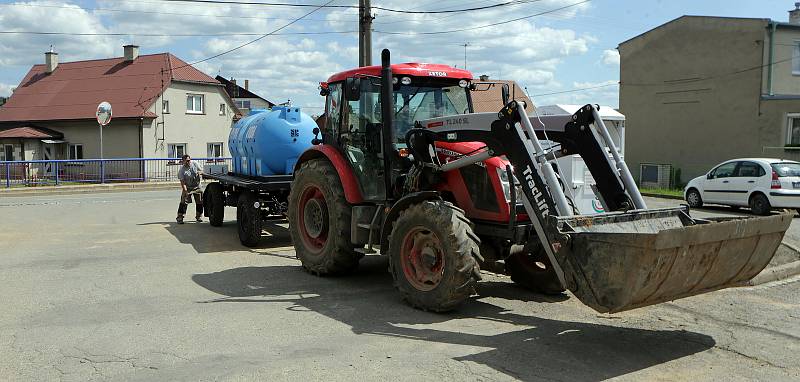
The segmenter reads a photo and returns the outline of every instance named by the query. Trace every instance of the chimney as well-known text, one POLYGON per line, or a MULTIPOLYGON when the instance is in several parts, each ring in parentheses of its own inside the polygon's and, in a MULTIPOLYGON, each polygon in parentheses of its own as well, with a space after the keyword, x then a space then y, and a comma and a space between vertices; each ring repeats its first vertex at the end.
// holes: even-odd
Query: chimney
POLYGON ((800 2, 796 2, 795 5, 795 9, 789 11, 789 23, 795 25, 800 25, 800 2))
POLYGON ((489 80, 489 76, 484 74, 485 75, 480 75, 479 78, 480 81, 487 81, 489 80))
POLYGON ((51 45, 51 49, 50 51, 45 53, 45 57, 46 71, 49 75, 51 73, 57 68, 58 64, 58 53, 53 51, 53 47, 51 45))
POLYGON ((249 79, 245 79, 245 83, 244 86, 245 90, 249 90, 249 79))
POLYGON ((123 46, 124 50, 124 55, 125 61, 131 62, 135 61, 139 54, 139 46, 137 45, 128 44, 123 46))

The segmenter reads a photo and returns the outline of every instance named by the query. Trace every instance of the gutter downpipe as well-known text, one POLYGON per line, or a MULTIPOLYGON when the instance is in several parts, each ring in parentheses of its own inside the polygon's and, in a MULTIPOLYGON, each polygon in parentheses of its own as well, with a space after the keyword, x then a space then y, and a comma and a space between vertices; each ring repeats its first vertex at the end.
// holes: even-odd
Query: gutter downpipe
POLYGON ((770 22, 769 29, 770 46, 769 47, 769 54, 768 61, 769 59, 768 70, 767 89, 770 96, 774 95, 773 90, 773 76, 774 54, 774 38, 777 27, 777 24, 773 22, 770 22))

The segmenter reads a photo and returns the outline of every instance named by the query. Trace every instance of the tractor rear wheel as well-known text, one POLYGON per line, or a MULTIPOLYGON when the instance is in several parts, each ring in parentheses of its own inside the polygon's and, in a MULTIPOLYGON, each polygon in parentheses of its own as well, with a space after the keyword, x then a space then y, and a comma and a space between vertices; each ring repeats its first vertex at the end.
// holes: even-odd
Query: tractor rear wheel
POLYGON ((553 295, 563 293, 565 290, 558 278, 544 249, 541 245, 533 245, 531 250, 527 251, 522 251, 512 254, 505 262, 506 266, 506 270, 513 282, 531 291, 539 293, 553 295))
POLYGON ((222 225, 224 218, 225 205, 224 204, 224 195, 222 186, 216 182, 212 182, 206 187, 205 194, 203 198, 203 202, 206 216, 209 218, 209 222, 211 226, 218 227, 222 225))
POLYGON ((248 247, 254 247, 258 245, 262 236, 263 222, 261 211, 253 205, 259 200, 256 195, 249 191, 245 191, 239 195, 237 207, 237 228, 240 240, 242 244, 248 247))
POLYGON ((454 309, 475 292, 475 286, 480 277, 480 270, 478 260, 480 256, 479 247, 480 241, 473 231, 470 223, 462 211, 448 202, 437 200, 412 205, 402 212, 394 223, 389 240, 390 270, 394 280, 394 284, 408 303, 420 309, 440 312, 454 309))
POLYGON ((351 271, 357 267, 361 255, 355 252, 350 240, 351 236, 351 206, 347 203, 337 171, 326 159, 314 159, 303 163, 295 173, 289 197, 289 208, 288 213, 289 229, 295 248, 297 256, 306 270, 317 275, 339 274, 351 271))

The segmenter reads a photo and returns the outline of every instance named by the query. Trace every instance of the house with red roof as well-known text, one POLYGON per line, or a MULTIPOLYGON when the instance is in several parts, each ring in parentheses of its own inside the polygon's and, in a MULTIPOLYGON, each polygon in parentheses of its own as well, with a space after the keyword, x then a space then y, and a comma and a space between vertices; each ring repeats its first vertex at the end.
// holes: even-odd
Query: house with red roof
POLYGON ((223 84, 169 53, 139 55, 139 46, 125 44, 123 57, 59 63, 57 52, 45 52, 45 63, 33 66, 0 110, 0 160, 87 159, 100 157, 100 130, 95 114, 98 104, 104 101, 111 102, 113 113, 112 121, 103 128, 103 158, 176 158, 186 153, 196 157, 221 157, 230 155, 226 144, 229 132, 238 111, 223 84))

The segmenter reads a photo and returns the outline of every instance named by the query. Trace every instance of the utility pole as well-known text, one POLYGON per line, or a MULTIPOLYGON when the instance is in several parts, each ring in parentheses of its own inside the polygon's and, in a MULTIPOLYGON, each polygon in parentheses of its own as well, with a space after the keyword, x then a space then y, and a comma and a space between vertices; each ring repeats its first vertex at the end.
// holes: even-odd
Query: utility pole
POLYGON ((360 67, 372 65, 371 54, 372 49, 371 40, 372 18, 370 0, 359 0, 359 65, 360 67))
POLYGON ((464 49, 464 69, 467 70, 467 47, 471 44, 467 42, 466 41, 463 45, 464 49))

